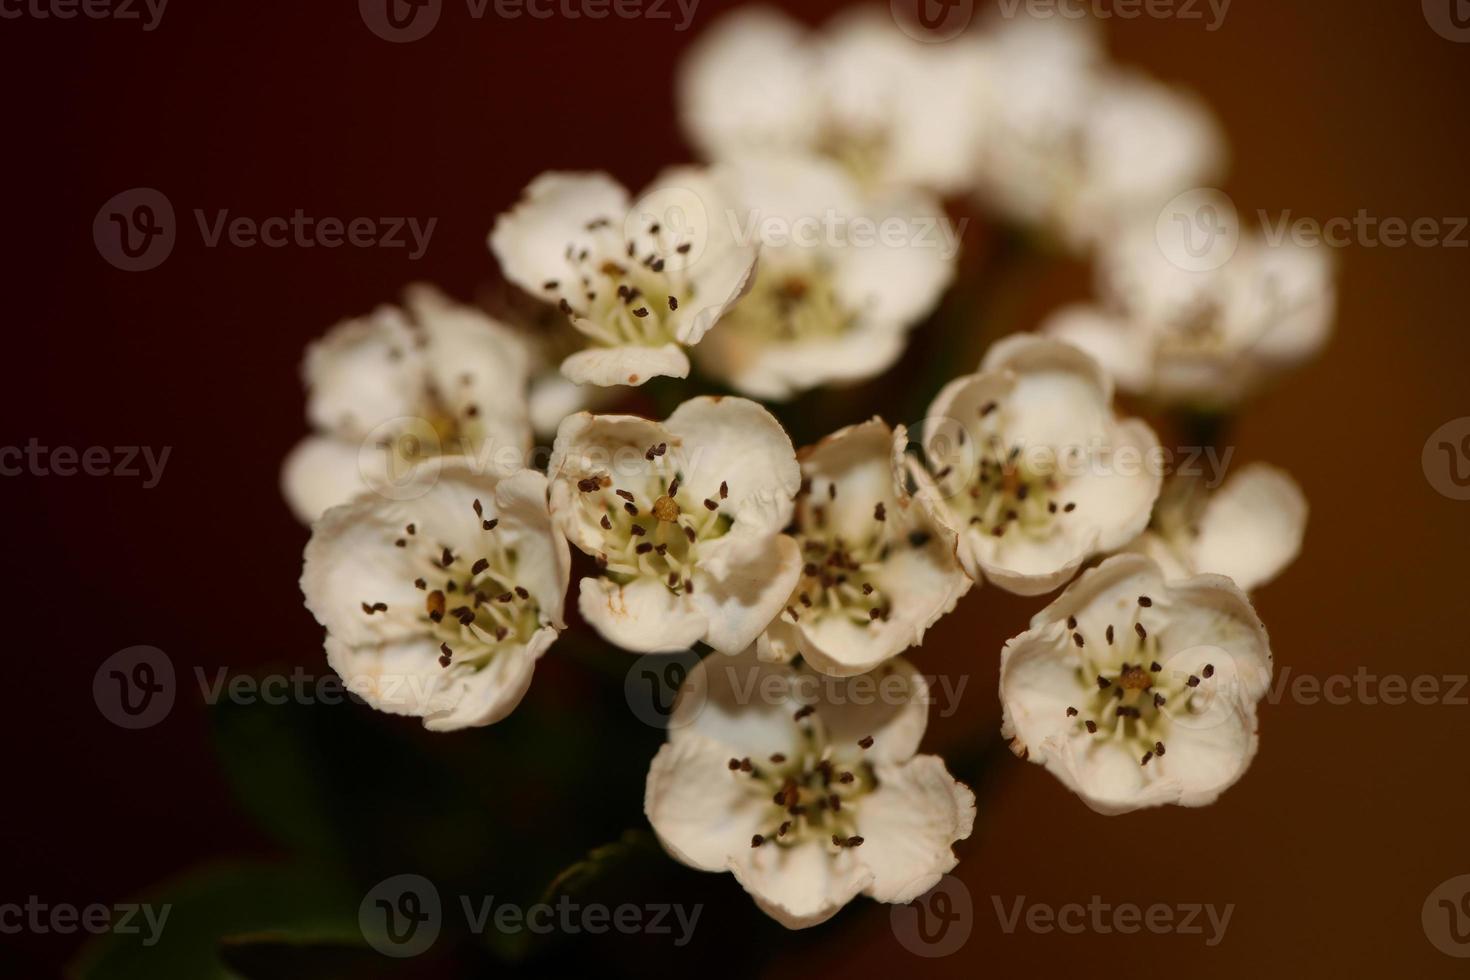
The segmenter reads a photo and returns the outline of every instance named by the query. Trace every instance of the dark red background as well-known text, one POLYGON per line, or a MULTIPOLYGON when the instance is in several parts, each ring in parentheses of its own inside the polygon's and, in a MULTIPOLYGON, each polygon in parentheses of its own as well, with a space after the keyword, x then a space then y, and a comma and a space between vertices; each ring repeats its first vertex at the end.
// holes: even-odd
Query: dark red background
MULTIPOLYGON (((6 179, 7 380, 0 390, 0 444, 173 446, 161 486, 145 491, 137 480, 27 477, 0 480, 6 531, 6 779, 0 900, 115 901, 212 856, 270 853, 217 779, 202 706, 187 695, 164 725, 125 733, 102 719, 91 700, 91 675, 109 653, 139 643, 166 649, 182 673, 274 663, 321 665, 319 630, 301 607, 295 583, 305 536, 277 494, 278 462, 304 430, 298 365, 303 345, 344 315, 364 312, 423 277, 466 299, 495 275, 483 239, 494 217, 543 168, 606 168, 633 186, 688 155, 674 122, 671 76, 679 52, 726 4, 705 0, 688 35, 664 21, 473 21, 453 2, 429 39, 390 46, 365 30, 353 2, 173 2, 154 33, 120 22, 0 20, 6 179), (188 213, 197 208, 251 215, 438 217, 429 254, 415 264, 400 249, 204 249, 188 213), (162 268, 132 275, 105 265, 92 244, 91 221, 104 200, 135 185, 163 189, 180 213, 180 244, 162 268)), ((1015 762, 982 790, 981 814, 958 871, 977 901, 977 931, 962 954, 923 965, 944 976, 1187 969, 1198 975, 1449 975, 1458 964, 1431 948, 1418 924, 1422 900, 1441 880, 1470 871, 1469 708, 1305 705, 1265 706, 1261 754, 1247 778, 1211 810, 1097 818, 1039 769, 1015 762), (1118 901, 1235 902, 1228 940, 1213 950, 1188 937, 1002 935, 988 896, 1082 903, 1098 891, 1118 901)), ((1281 664, 1301 673, 1465 673, 1469 505, 1435 494, 1420 469, 1420 447, 1439 424, 1470 413, 1464 289, 1470 250, 1345 249, 1339 331, 1329 355, 1258 406, 1237 431, 1240 458, 1265 458, 1293 470, 1313 503, 1305 555, 1257 601, 1281 664)), ((1108 34, 1116 57, 1193 86, 1219 111, 1234 144, 1230 192, 1242 207, 1311 216, 1445 217, 1470 213, 1465 115, 1470 49, 1433 34, 1415 3, 1236 0, 1218 33, 1196 21, 1112 20, 1108 34)), ((999 645, 1039 606, 984 589, 939 627, 917 659, 925 670, 974 671, 964 718, 936 721, 928 744, 941 751, 996 728, 998 708, 989 692, 999 645)), ((869 908, 870 925, 772 966, 774 975, 915 968, 888 930, 886 909, 869 908)), ((1044 269, 1018 328, 1087 287, 1077 267, 1044 269)), ((31 964, 58 964, 73 946, 56 936, 22 940, 31 964)), ((800 4, 810 19, 835 4, 800 4)))

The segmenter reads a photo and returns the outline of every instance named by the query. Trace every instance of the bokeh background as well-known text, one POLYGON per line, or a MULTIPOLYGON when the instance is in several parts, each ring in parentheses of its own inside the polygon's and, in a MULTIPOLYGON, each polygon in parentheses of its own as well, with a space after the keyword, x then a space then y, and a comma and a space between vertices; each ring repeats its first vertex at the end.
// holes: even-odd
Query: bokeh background
MULTIPOLYGON (((423 278, 466 300, 500 295, 484 237, 496 214, 543 168, 605 168, 634 187, 690 154, 675 125, 671 78, 681 50, 730 3, 701 0, 690 32, 666 20, 471 20, 453 3, 437 31, 415 44, 389 45, 366 30, 354 2, 173 2, 155 31, 120 21, 0 19, 5 153, 6 382, 0 386, 0 445, 173 447, 160 485, 110 477, 1 478, 8 618, 0 902, 177 902, 161 946, 188 946, 194 933, 231 933, 225 955, 242 976, 465 976, 593 964, 606 973, 930 975, 1186 970, 1200 977, 1464 973, 1425 938, 1420 907, 1441 881, 1470 872, 1470 704, 1264 704, 1261 752, 1248 776, 1213 808, 1102 818, 1041 770, 996 751, 998 649, 1042 603, 979 589, 914 654, 922 671, 968 679, 960 711, 933 719, 925 748, 947 756, 978 793, 980 813, 956 874, 974 901, 973 930, 961 951, 920 961, 896 941, 888 909, 860 899, 828 925, 793 936, 765 921, 728 876, 699 875, 650 852, 637 834, 599 868, 577 870, 600 900, 705 903, 693 943, 675 950, 666 937, 442 938, 432 954, 399 964, 353 946, 350 928, 365 888, 389 873, 427 873, 445 894, 533 896, 591 849, 643 830, 641 775, 663 736, 629 716, 621 685, 632 657, 588 643, 547 657, 524 707, 503 726, 444 738, 356 706, 208 707, 194 677, 325 668, 318 630, 295 585, 306 535, 279 499, 278 462, 305 430, 298 366, 303 346, 341 317, 365 312, 423 278), (428 254, 411 262, 403 249, 204 248, 188 214, 195 208, 251 215, 437 217, 428 254), (1203 936, 1004 933, 993 902, 1086 903, 1096 894, 1111 902, 1235 905, 1224 942, 1207 948, 1203 936), (180 243, 161 268, 129 275, 99 258, 90 227, 103 201, 137 185, 162 189, 180 213, 180 243), (143 731, 118 729, 93 704, 92 675, 111 653, 140 643, 166 650, 181 681, 169 718, 143 731)), ((1325 357, 1258 402, 1231 434, 1237 463, 1262 458, 1290 469, 1313 505, 1305 552, 1256 598, 1281 670, 1297 675, 1467 675, 1470 504, 1437 493, 1420 461, 1431 432, 1470 411, 1465 294, 1470 250, 1463 247, 1343 248, 1339 329, 1325 357)), ((1111 18, 1105 25, 1113 58, 1198 90, 1220 116, 1234 146, 1228 190, 1244 213, 1451 219, 1468 214, 1470 46, 1436 34, 1419 3, 1235 0, 1216 32, 1199 20, 1111 18)), ((1090 292, 1086 266, 1062 256, 994 249, 1005 233, 977 224, 967 266, 999 293, 974 316, 974 346, 944 372, 969 371, 983 336, 1032 327, 1049 309, 1090 292)), ((9 976, 52 976, 78 954, 82 936, 0 935, 9 976)), ((923 338, 893 376, 827 407, 852 422, 878 397, 931 370, 939 349, 923 338)), ((792 0, 787 7, 815 24, 839 4, 792 0)))

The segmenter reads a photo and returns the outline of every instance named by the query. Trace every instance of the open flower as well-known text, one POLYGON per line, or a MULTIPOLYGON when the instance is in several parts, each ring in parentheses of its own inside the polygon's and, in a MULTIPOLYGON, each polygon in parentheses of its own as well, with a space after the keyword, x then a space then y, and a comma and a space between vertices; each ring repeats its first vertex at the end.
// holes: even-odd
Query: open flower
POLYGON ((571 382, 603 386, 640 385, 655 376, 686 377, 690 366, 684 348, 695 345, 747 288, 757 258, 755 245, 739 242, 725 215, 729 209, 717 179, 704 169, 680 168, 663 174, 634 205, 623 187, 605 173, 544 173, 530 184, 515 209, 499 216, 489 240, 506 278, 529 293, 558 306, 590 344, 562 361, 562 372, 571 382))
POLYGON ((1140 555, 1119 555, 1088 572, 1032 621, 1030 630, 1008 641, 1002 652, 1000 690, 1004 716, 1002 733, 1018 756, 1043 765, 1098 813, 1115 814, 1158 805, 1209 805, 1244 773, 1257 749, 1256 705, 1268 688, 1272 663, 1267 634, 1245 594, 1225 577, 1209 575, 1167 584, 1159 567, 1140 555))
POLYGON ((578 414, 563 421, 549 463, 551 512, 572 543, 596 559, 602 575, 581 579, 578 606, 583 617, 607 640, 636 653, 681 651, 702 640, 719 651, 735 654, 751 644, 784 606, 802 570, 796 541, 781 532, 789 521, 801 479, 791 442, 779 423, 761 406, 745 399, 702 397, 685 402, 663 424, 631 416, 578 414))
POLYGON ((670 721, 670 740, 653 759, 646 786, 645 812, 665 849, 682 863, 706 871, 730 871, 765 912, 789 928, 804 928, 827 920, 861 892, 881 902, 905 903, 923 894, 957 863, 950 846, 970 835, 975 813, 974 794, 951 777, 940 757, 915 754, 927 723, 928 697, 925 681, 901 658, 871 674, 838 681, 792 666, 760 664, 749 650, 736 658, 706 657, 685 679, 670 721))
POLYGON ((1206 491, 1197 481, 1177 477, 1168 482, 1155 508, 1150 528, 1128 547, 1152 558, 1172 580, 1205 573, 1225 575, 1248 593, 1275 578, 1300 552, 1308 515, 1308 504, 1299 486, 1286 472, 1259 462, 1239 469, 1218 490, 1206 491))
POLYGON ((1143 217, 1151 222, 1163 204, 1182 191, 1211 183, 1224 171, 1225 141, 1216 120, 1196 98, 1142 75, 1107 66, 1092 28, 1064 18, 1023 18, 1009 20, 977 41, 983 73, 977 110, 979 137, 978 186, 987 203, 1017 220, 1051 229, 1072 247, 1090 246, 1143 217))
POLYGON ((918 191, 863 192, 840 167, 817 158, 790 156, 748 157, 725 167, 732 195, 739 205, 738 222, 751 235, 761 235, 761 261, 750 291, 694 352, 699 368, 743 393, 763 399, 786 399, 812 387, 868 379, 888 368, 902 354, 910 328, 933 309, 953 275, 958 242, 951 239, 939 202, 918 191))
POLYGON ((1102 305, 1064 308, 1043 327, 1043 332, 1088 350, 1111 372, 1123 390, 1206 410, 1227 409, 1254 392, 1270 378, 1311 358, 1326 344, 1336 310, 1332 260, 1325 250, 1288 243, 1270 245, 1261 233, 1245 236, 1229 259, 1215 267, 1193 268, 1184 260, 1186 243, 1171 236, 1194 234, 1190 228, 1148 226, 1117 238, 1102 254, 1099 269, 1102 305))
POLYGON ((885 11, 865 7, 837 15, 819 32, 812 32, 773 7, 746 7, 722 17, 696 43, 681 68, 677 89, 682 127, 707 159, 721 161, 768 153, 820 155, 835 160, 865 185, 922 187, 944 193, 960 189, 969 181, 973 139, 969 126, 978 65, 960 46, 924 44, 905 34, 885 11))
POLYGON ((430 287, 416 285, 406 292, 406 310, 384 305, 368 317, 342 323, 309 348, 303 370, 308 390, 307 414, 316 431, 295 447, 283 465, 282 488, 288 503, 301 522, 311 523, 327 509, 371 490, 391 493, 418 461, 438 455, 469 455, 487 467, 502 461, 510 471, 522 466, 531 442, 526 396, 531 351, 521 336, 477 310, 455 304, 430 287))
MULTIPOLYGON (((977 374, 954 380, 942 390, 929 410, 922 441, 928 469, 906 460, 919 502, 936 522, 958 537, 957 555, 971 577, 989 579, 1009 591, 1024 595, 1042 594, 1067 581, 1087 558, 1123 547, 1145 528, 1162 482, 1160 451, 1156 436, 1142 420, 1121 420, 1113 413, 1111 380, 1091 358, 1072 346, 1022 333, 993 344, 977 374)), ((895 435, 900 446, 907 438, 902 427, 895 435)))
POLYGON ((921 643, 926 630, 951 609, 972 584, 954 557, 954 535, 935 525, 919 507, 896 491, 891 468, 892 431, 881 419, 843 429, 799 454, 804 484, 796 505, 796 537, 803 559, 802 575, 782 614, 759 639, 761 658, 788 662, 799 654, 814 668, 837 677, 865 673, 909 647, 921 643))
POLYGON ((308 607, 327 631, 326 657, 350 690, 379 711, 421 717, 427 729, 442 731, 491 724, 513 711, 530 685, 535 663, 563 629, 563 605, 571 568, 567 541, 552 524, 546 503, 546 480, 541 474, 525 469, 503 479, 476 473, 467 461, 447 458, 422 463, 432 478, 427 492, 409 502, 369 495, 328 511, 316 525, 306 551, 301 583, 308 607))

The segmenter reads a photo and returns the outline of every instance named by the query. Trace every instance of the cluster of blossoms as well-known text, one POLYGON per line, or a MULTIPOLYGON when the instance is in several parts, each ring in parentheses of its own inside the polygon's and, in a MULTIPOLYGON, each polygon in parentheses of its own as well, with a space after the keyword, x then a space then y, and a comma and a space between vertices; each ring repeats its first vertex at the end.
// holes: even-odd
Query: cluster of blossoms
POLYGON ((1119 410, 1114 387, 1158 406, 1225 411, 1326 341, 1334 303, 1330 269, 1311 251, 1271 247, 1247 233, 1229 261, 1198 270, 1171 263, 1154 221, 1164 201, 1220 173, 1224 142, 1209 115, 1187 95, 1107 63, 1093 32, 1066 19, 1005 21, 939 46, 918 43, 881 9, 849 12, 816 33, 771 10, 745 8, 708 29, 684 62, 678 89, 683 125, 707 164, 668 169, 636 198, 606 173, 544 172, 495 223, 488 244, 505 278, 559 319, 556 337, 533 333, 415 286, 403 304, 339 326, 306 355, 310 435, 285 461, 283 492, 310 532, 301 584, 334 668, 371 705, 445 731, 487 725, 511 713, 529 691, 535 664, 563 632, 574 560, 579 570, 575 620, 620 649, 644 655, 709 650, 681 687, 665 745, 648 771, 645 814, 670 855, 694 868, 730 872, 766 912, 792 929, 823 922, 860 893, 885 902, 911 902, 951 869, 975 819, 975 799, 936 756, 916 754, 928 719, 926 685, 902 656, 979 584, 1030 597, 1063 590, 999 655, 1003 733, 1016 755, 1045 767, 1098 813, 1212 802, 1244 773, 1257 747, 1256 707, 1271 678, 1270 643, 1247 595, 1286 568, 1301 547, 1307 503, 1291 477, 1262 463, 1240 469, 1216 491, 1164 472, 1154 429, 1119 410), (772 409, 808 390, 870 380, 892 367, 956 276, 956 251, 915 230, 945 228, 957 200, 975 201, 1095 256, 1102 299, 992 344, 975 370, 947 382, 915 427, 864 416, 799 450, 772 409), (701 394, 694 384, 665 420, 598 412, 652 380, 696 375, 736 394, 701 394), (844 693, 864 682, 885 685, 879 703, 844 693), (535 435, 555 433, 547 453, 533 451, 535 435))

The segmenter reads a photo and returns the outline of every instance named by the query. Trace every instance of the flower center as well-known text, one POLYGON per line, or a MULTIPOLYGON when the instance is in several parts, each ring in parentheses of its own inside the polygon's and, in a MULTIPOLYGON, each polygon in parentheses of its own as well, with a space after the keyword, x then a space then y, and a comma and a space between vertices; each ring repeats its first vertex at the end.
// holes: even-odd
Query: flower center
POLYGON ((1065 715, 1097 741, 1112 739, 1131 747, 1143 766, 1166 752, 1165 738, 1174 718, 1203 712, 1201 688, 1215 677, 1213 664, 1206 664, 1198 675, 1164 670, 1159 638, 1144 622, 1144 612, 1154 604, 1149 596, 1140 596, 1133 617, 1120 626, 1109 623, 1101 635, 1085 635, 1074 617, 1067 622, 1072 641, 1079 651, 1078 684, 1090 692, 1085 701, 1067 707, 1065 715))
MULTIPOLYGON (((749 779, 749 792, 767 802, 759 826, 762 830, 752 837, 752 848, 768 844, 787 848, 814 840, 834 854, 841 848, 861 846, 864 839, 856 834, 856 815, 861 799, 879 785, 874 768, 849 749, 832 744, 814 706, 798 708, 793 718, 797 724, 792 753, 776 753, 764 760, 730 759, 727 766, 733 777, 749 779)), ((863 750, 874 742, 870 735, 856 743, 863 750)))
MULTIPOLYGON (((892 605, 875 584, 874 578, 889 556, 891 550, 886 509, 882 502, 874 504, 872 528, 858 540, 849 541, 829 529, 828 505, 838 497, 836 482, 828 482, 825 490, 826 504, 812 500, 810 481, 806 481, 797 502, 797 539, 804 561, 802 574, 783 616, 792 623, 800 622, 803 616, 819 617, 833 615, 845 617, 858 624, 888 620, 892 605)), ((909 542, 919 547, 928 540, 920 531, 915 533, 922 538, 909 542)))
MULTIPOLYGON (((945 501, 973 531, 1001 538, 1014 531, 1036 538, 1046 537, 1060 520, 1073 513, 1078 505, 1063 496, 1064 477, 1053 467, 1034 469, 1021 444, 1008 445, 1002 433, 1004 409, 992 400, 979 408, 974 465, 964 465, 965 474, 941 457, 935 460, 940 466, 932 475, 945 501)), ((968 431, 962 426, 956 429, 954 458, 964 458, 968 431)))
MULTIPOLYGON (((472 504, 483 537, 472 552, 457 553, 448 546, 431 546, 418 535, 416 524, 408 524, 393 546, 413 551, 412 563, 419 573, 412 584, 425 595, 423 607, 412 615, 439 644, 439 665, 447 670, 479 671, 505 646, 525 645, 540 626, 540 606, 527 589, 515 583, 517 553, 493 534, 499 519, 485 519, 479 499, 472 504)), ((385 603, 361 603, 365 616, 390 612, 385 603)))
POLYGON ((598 565, 619 583, 647 577, 661 579, 671 591, 680 594, 694 591, 693 574, 702 544, 725 535, 734 521, 720 509, 729 496, 728 482, 722 481, 715 496, 698 500, 683 484, 683 473, 674 459, 667 456, 667 443, 648 447, 643 457, 650 466, 637 477, 619 482, 603 472, 577 481, 582 515, 602 528, 601 549, 597 556, 598 565))
POLYGON ((786 343, 835 337, 846 331, 855 318, 838 301, 830 272, 823 263, 813 261, 783 270, 763 268, 747 296, 727 313, 719 328, 723 331, 733 331, 761 341, 786 343))
POLYGON ((544 281, 543 290, 572 321, 574 327, 603 346, 658 346, 675 341, 674 312, 695 300, 696 287, 683 266, 692 244, 676 231, 651 219, 629 237, 606 217, 598 217, 584 226, 589 238, 568 244, 564 256, 573 269, 570 279, 544 281))

